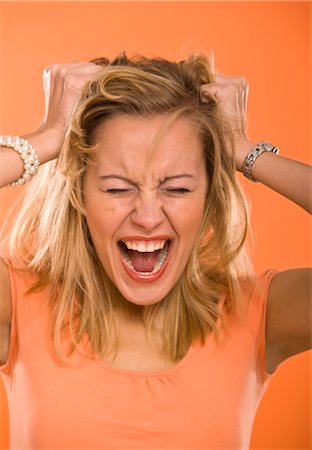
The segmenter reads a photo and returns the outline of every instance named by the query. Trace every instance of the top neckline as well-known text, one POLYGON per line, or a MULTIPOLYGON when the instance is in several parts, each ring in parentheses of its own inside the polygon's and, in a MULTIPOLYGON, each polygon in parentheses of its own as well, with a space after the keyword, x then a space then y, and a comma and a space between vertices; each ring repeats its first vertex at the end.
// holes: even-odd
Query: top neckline
POLYGON ((156 371, 138 371, 122 369, 116 368, 112 366, 105 362, 99 357, 95 358, 95 362, 105 369, 111 372, 117 373, 122 375, 138 377, 158 377, 168 375, 174 373, 180 369, 191 359, 195 352, 198 345, 197 342, 193 342, 184 357, 173 366, 167 369, 160 370, 156 371))
MULTIPOLYGON (((156 371, 138 371, 115 368, 101 359, 98 355, 93 358, 93 361, 103 368, 109 372, 115 373, 126 376, 135 377, 160 377, 172 374, 176 372, 185 366, 190 360, 194 355, 198 349, 200 345, 199 338, 197 338, 191 345, 184 357, 173 366, 167 369, 160 370, 156 371)), ((226 296, 222 296, 218 304, 218 307, 221 311, 224 306, 226 298, 226 296)), ((212 339, 215 333, 211 332, 206 335, 205 340, 205 346, 208 340, 212 339)), ((78 346, 80 353, 85 354, 83 347, 80 345, 78 346)), ((217 325, 221 325, 219 319, 217 321, 217 325)), ((88 338, 86 336, 87 342, 89 342, 88 338)))

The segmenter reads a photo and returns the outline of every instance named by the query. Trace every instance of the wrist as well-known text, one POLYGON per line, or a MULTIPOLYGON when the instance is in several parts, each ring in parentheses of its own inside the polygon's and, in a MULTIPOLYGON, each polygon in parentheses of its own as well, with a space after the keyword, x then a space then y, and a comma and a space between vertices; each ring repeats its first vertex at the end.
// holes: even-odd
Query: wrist
POLYGON ((243 173, 245 177, 254 182, 258 181, 256 180, 258 179, 253 176, 253 167, 258 158, 265 153, 270 153, 277 154, 279 153, 279 149, 273 145, 266 141, 261 141, 255 145, 252 150, 248 153, 243 164, 243 173))
POLYGON ((247 139, 245 138, 239 139, 241 140, 235 142, 234 155, 234 157, 235 167, 237 171, 242 172, 243 170, 243 165, 246 157, 254 147, 256 144, 251 142, 247 139))
POLYGON ((37 152, 40 164, 42 164, 48 161, 55 159, 58 155, 64 139, 64 133, 60 133, 59 131, 52 129, 42 129, 39 127, 36 131, 23 135, 22 137, 28 140, 33 147, 37 152))

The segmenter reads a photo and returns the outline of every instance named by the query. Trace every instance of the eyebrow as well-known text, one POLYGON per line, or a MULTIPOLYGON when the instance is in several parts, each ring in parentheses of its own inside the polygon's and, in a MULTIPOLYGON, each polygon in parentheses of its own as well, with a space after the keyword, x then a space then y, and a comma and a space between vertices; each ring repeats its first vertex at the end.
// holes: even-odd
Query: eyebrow
MULTIPOLYGON (((116 174, 112 174, 108 175, 103 175, 99 177, 101 180, 112 179, 117 179, 128 182, 130 184, 137 184, 137 183, 130 179, 126 177, 121 176, 116 174)), ((188 173, 180 173, 182 174, 178 174, 166 177, 162 180, 161 180, 160 184, 162 184, 173 179, 186 178, 194 178, 196 177, 192 174, 188 173)))
POLYGON ((117 179, 128 182, 128 183, 133 184, 137 184, 134 181, 129 179, 130 178, 120 176, 120 175, 111 174, 109 175, 105 175, 98 177, 102 180, 111 179, 117 179))
POLYGON ((173 179, 186 178, 194 178, 196 177, 192 174, 186 173, 181 173, 183 174, 179 174, 166 177, 165 179, 160 182, 163 183, 164 183, 173 179))

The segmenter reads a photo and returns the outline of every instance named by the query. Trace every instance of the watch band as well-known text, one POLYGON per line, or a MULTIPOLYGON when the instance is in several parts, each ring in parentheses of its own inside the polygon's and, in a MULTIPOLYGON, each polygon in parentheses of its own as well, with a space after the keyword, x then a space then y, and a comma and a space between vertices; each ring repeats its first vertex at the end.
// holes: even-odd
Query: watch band
POLYGON ((252 175, 252 169, 255 162, 258 157, 265 152, 271 152, 278 155, 279 149, 266 141, 261 141, 255 145, 251 151, 246 157, 243 164, 242 169, 244 176, 250 180, 254 182, 258 182, 257 181, 252 175))

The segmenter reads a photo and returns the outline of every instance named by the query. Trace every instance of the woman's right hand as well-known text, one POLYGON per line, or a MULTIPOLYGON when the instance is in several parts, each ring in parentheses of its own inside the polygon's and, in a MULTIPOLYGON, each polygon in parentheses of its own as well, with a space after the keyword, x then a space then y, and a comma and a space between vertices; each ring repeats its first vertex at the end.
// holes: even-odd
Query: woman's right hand
MULTIPOLYGON (((89 81, 93 79, 99 71, 104 69, 102 67, 93 63, 74 63, 70 64, 58 64, 52 65, 44 71, 45 115, 40 125, 36 131, 21 136, 28 140, 35 150, 38 156, 39 163, 42 164, 57 157, 60 151, 70 119, 73 110, 81 94, 83 86, 89 81)), ((8 185, 22 176, 24 169, 23 161, 17 153, 6 147, 1 147, 0 156, 0 187, 8 185)))
POLYGON ((24 137, 28 138, 35 149, 40 152, 39 159, 41 163, 57 157, 63 142, 72 112, 80 96, 82 89, 87 82, 95 77, 98 72, 103 69, 99 66, 92 63, 73 63, 69 64, 54 64, 45 69, 43 75, 43 80, 45 99, 45 115, 37 131, 24 137))

